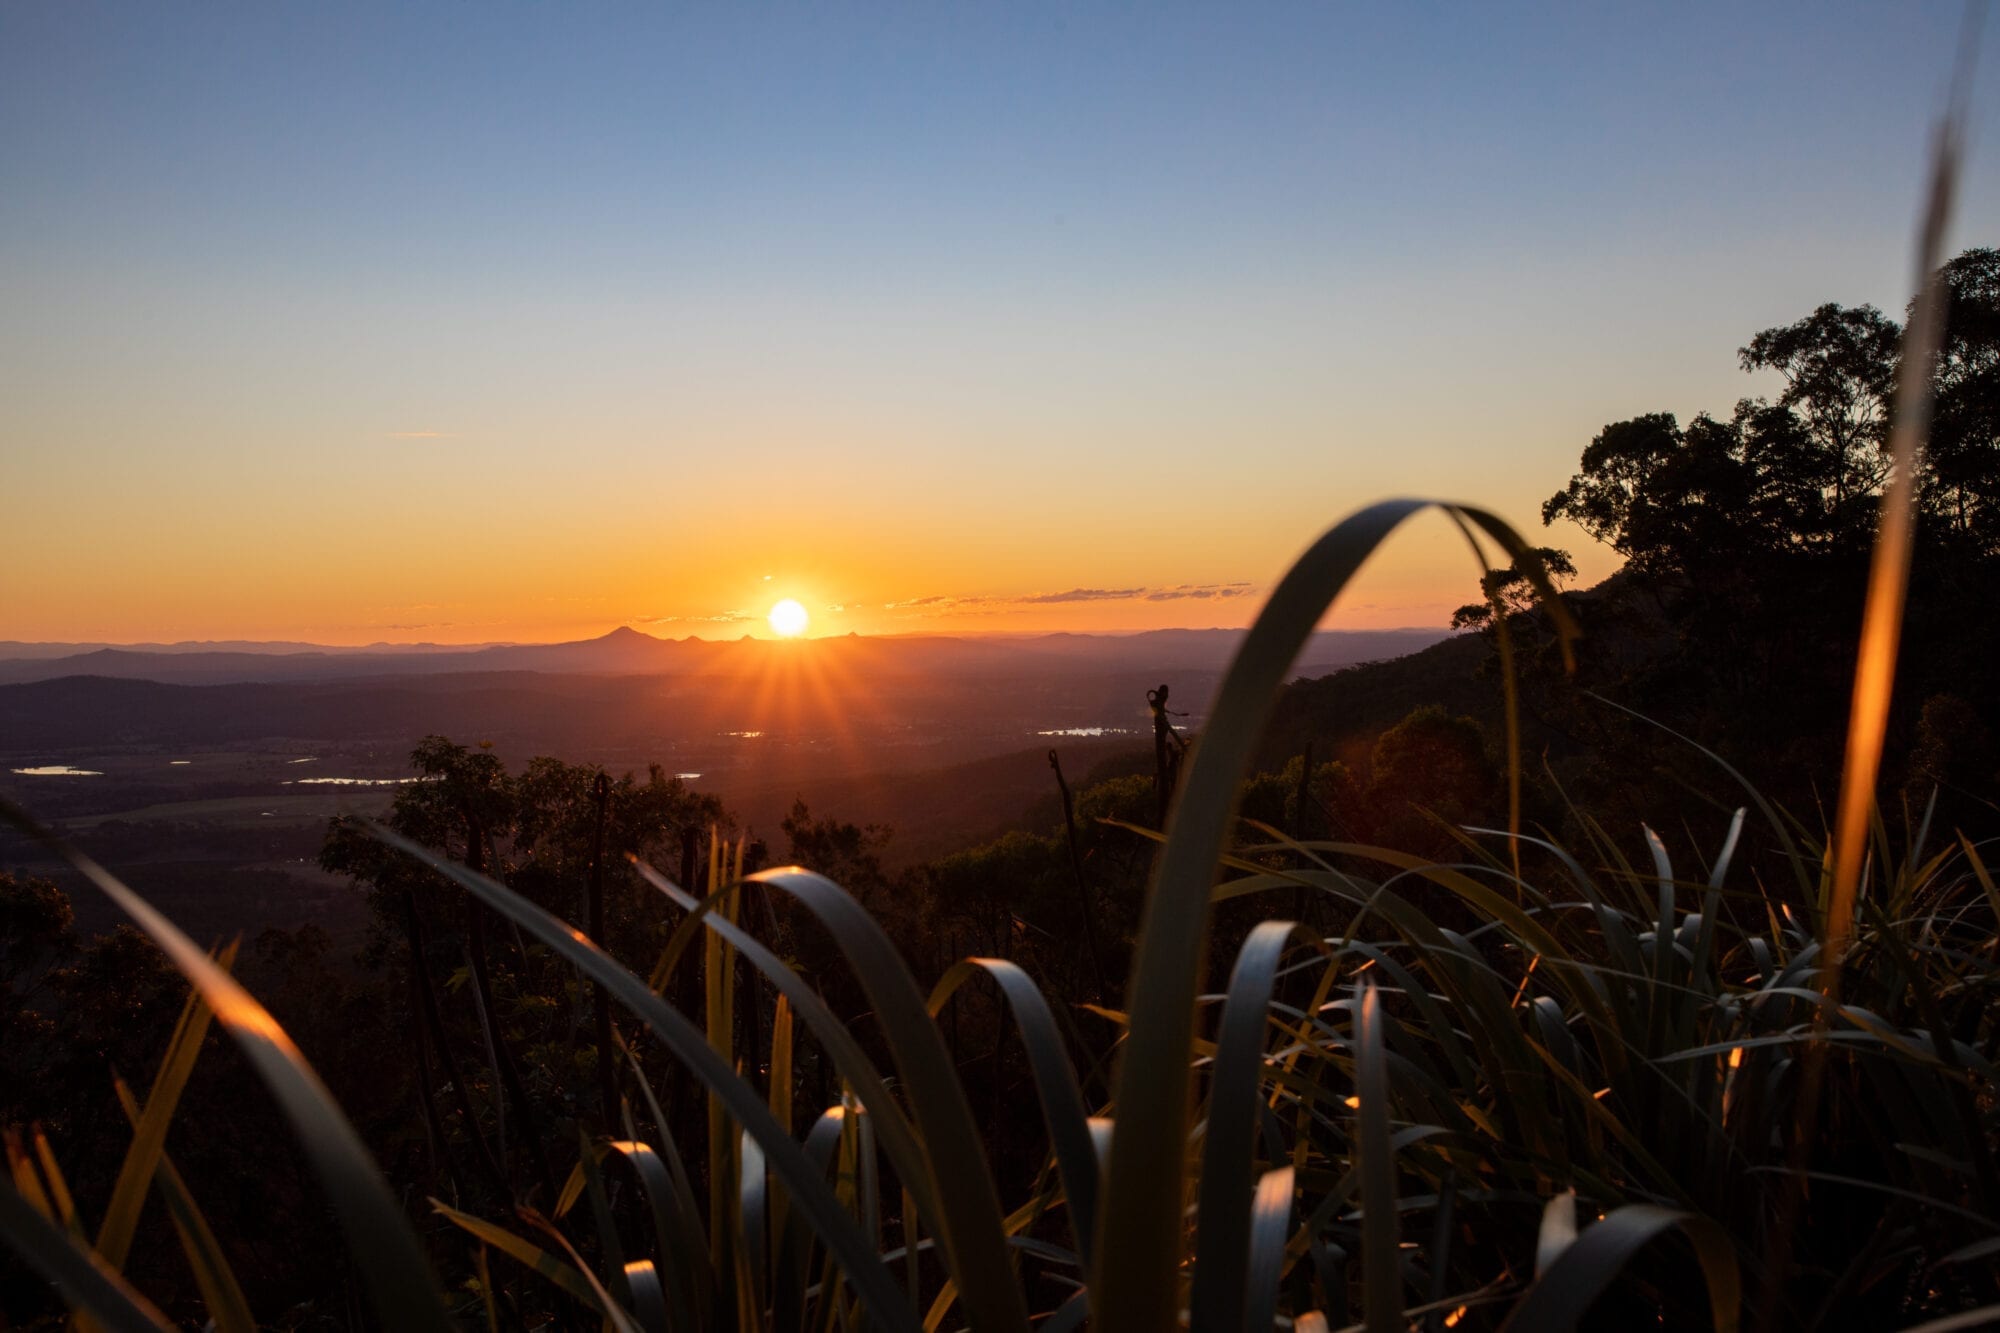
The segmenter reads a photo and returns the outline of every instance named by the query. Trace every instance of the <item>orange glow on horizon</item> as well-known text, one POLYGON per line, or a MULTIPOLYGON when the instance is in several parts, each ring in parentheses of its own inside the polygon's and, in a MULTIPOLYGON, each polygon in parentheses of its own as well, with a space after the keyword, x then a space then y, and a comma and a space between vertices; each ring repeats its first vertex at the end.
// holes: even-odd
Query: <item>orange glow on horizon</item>
MULTIPOLYGON (((598 637, 624 625, 660 639, 781 637, 769 616, 775 601, 796 601, 807 616, 807 636, 1106 634, 1248 626, 1297 552, 1344 511, 1325 499, 1284 521, 1180 540, 1170 550, 1106 521, 1070 542, 1040 546, 1015 534, 924 532, 922 513, 859 531, 838 513, 826 520, 827 540, 757 553, 701 520, 671 539, 618 523, 587 535, 554 528, 527 545, 451 529, 417 541, 422 524, 390 525, 397 537, 323 560, 343 539, 304 531, 288 546, 276 531, 256 534, 277 558, 245 561, 239 548, 217 554, 199 536, 177 546, 135 525, 117 528, 83 560, 61 543, 28 546, 19 554, 0 640, 132 645, 189 641, 293 642, 337 646, 562 642, 598 637), (607 562, 602 550, 615 544, 635 552, 631 559, 607 562)), ((1444 628, 1454 609, 1478 596, 1477 576, 1455 531, 1426 519, 1373 557, 1325 623, 1351 629, 1444 628)), ((1558 536, 1577 558, 1584 587, 1612 571, 1617 559, 1589 542, 1558 536)))

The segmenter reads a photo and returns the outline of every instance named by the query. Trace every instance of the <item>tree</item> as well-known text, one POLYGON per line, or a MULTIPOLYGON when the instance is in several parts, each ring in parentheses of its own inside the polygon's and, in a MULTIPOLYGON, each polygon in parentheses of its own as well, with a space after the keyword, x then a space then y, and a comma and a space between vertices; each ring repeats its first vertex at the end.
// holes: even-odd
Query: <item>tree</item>
POLYGON ((1886 475, 1887 425, 1901 329, 1872 306, 1823 305, 1796 323, 1760 331, 1737 354, 1744 371, 1775 370, 1785 381, 1777 400, 1743 399, 1727 422, 1701 413, 1683 429, 1671 413, 1650 414, 1607 425, 1584 451, 1579 473, 1542 507, 1545 524, 1565 517, 1622 553, 1639 573, 1694 579, 1752 559, 1849 548, 1872 535, 1878 491, 1886 475))
MULTIPOLYGON (((565 1090, 598 1067, 599 1043, 577 1039, 590 1029, 589 989, 542 951, 522 947, 517 932, 493 930, 483 907, 448 881, 387 847, 350 819, 331 822, 320 858, 323 868, 365 882, 376 918, 371 961, 397 963, 408 981, 396 991, 417 1063, 411 1091, 440 1152, 438 1166, 457 1182, 481 1178, 498 1197, 514 1194, 509 1147, 524 1142, 542 1189, 554 1193, 547 1149, 571 1136, 558 1124, 580 1110, 565 1090)), ((468 747, 434 734, 421 741, 410 756, 420 780, 400 787, 387 822, 398 831, 494 877, 559 916, 581 925, 597 824, 599 767, 537 758, 517 777, 486 747, 468 747)), ((691 790, 655 765, 643 784, 629 774, 607 784, 603 857, 607 915, 601 943, 631 969, 649 972, 666 938, 668 915, 630 869, 628 854, 656 860, 679 847, 682 835, 727 822, 719 801, 691 790)), ((593 1105, 604 1124, 611 1109, 593 1105)))
POLYGON ((1803 425, 1810 452, 1800 461, 1845 523, 1856 521, 1850 510, 1871 497, 1886 475, 1889 407, 1902 329, 1870 304, 1849 308, 1828 302, 1794 324, 1760 331, 1737 355, 1744 371, 1776 370, 1786 381, 1776 405, 1793 413, 1803 425))
MULTIPOLYGON (((1539 597, 1520 561, 1515 560, 1500 568, 1490 569, 1481 577, 1481 588, 1486 600, 1461 606, 1453 614, 1449 626, 1455 630, 1487 630, 1493 627, 1496 602, 1511 627, 1515 618, 1531 610, 1539 597)), ((1533 548, 1534 559, 1550 583, 1560 591, 1563 584, 1576 577, 1577 571, 1567 551, 1551 547, 1533 548)))
POLYGON ((1375 839, 1399 850, 1438 858, 1449 854, 1453 840, 1437 824, 1458 825, 1491 812, 1499 789, 1499 770, 1488 751, 1485 733, 1471 716, 1452 716, 1438 705, 1415 709, 1380 737, 1372 750, 1369 800, 1376 817, 1375 839))
POLYGON ((1983 556, 2000 555, 2000 249, 1981 248, 1965 251, 1940 270, 1949 294, 1939 360, 1933 380, 1934 402, 1922 499, 1928 529, 1948 543, 1983 556))
POLYGON ((882 862, 894 830, 879 824, 860 826, 833 818, 814 819, 803 799, 795 799, 794 805, 780 825, 788 840, 788 860, 832 879, 863 905, 888 885, 890 878, 882 862))
MULTIPOLYGON (((1899 368, 1899 326, 1872 307, 1825 304, 1796 322, 1759 331, 1737 353, 1743 371, 1773 373, 1783 382, 1775 396, 1742 399, 1728 419, 1699 416, 1684 426, 1665 413, 1609 424, 1585 448, 1576 476, 1542 508, 1545 521, 1568 518, 1628 558, 1625 575, 1578 609, 1588 640, 1581 664, 1587 686, 1711 746, 1781 800, 1809 809, 1817 795, 1807 787, 1775 788, 1824 763, 1839 741, 1823 721, 1843 711, 1852 679, 1852 644, 1888 467, 1887 443, 1899 368)), ((2000 593, 2000 251, 1975 248, 1941 267, 1949 306, 1932 387, 1935 409, 1916 481, 1920 513, 1900 659, 1891 762, 1917 737, 1917 701, 1944 692, 1966 699, 1985 724, 1995 728, 1996 666, 1977 612, 2000 593)), ((1524 686, 1521 696, 1564 737, 1642 748, 1583 705, 1524 686)), ((1674 797, 1654 792, 1654 808, 1674 797)))
POLYGON ((1748 404, 1733 421, 1723 422, 1702 413, 1682 429, 1673 413, 1655 413, 1607 425, 1584 451, 1581 468, 1565 489, 1543 504, 1544 524, 1566 517, 1625 556, 1633 569, 1644 574, 1685 583, 1699 579, 1709 568, 1736 562, 1750 551, 1770 544, 1770 534, 1751 521, 1753 498, 1761 489, 1756 465, 1746 447, 1743 423, 1748 404))

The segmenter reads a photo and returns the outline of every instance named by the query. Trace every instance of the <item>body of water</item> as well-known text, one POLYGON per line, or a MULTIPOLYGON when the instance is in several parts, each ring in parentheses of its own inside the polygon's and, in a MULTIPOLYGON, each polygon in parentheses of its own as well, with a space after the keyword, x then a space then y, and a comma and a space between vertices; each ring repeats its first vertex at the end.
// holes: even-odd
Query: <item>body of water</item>
POLYGON ((397 778, 317 777, 297 780, 285 780, 280 785, 333 785, 378 786, 400 785, 424 781, 422 777, 413 776, 397 778))

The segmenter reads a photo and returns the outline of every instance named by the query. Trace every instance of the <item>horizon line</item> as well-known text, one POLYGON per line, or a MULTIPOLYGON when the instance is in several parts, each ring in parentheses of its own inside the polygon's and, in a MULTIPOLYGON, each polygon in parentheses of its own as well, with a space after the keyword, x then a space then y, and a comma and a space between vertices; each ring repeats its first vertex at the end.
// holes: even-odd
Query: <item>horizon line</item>
MULTIPOLYGON (((510 648, 560 647, 596 643, 624 632, 658 643, 738 643, 746 640, 765 643, 838 642, 847 640, 956 639, 1132 638, 1156 634, 1195 633, 1246 634, 1249 626, 1174 626, 1132 630, 917 630, 866 633, 859 631, 822 635, 806 634, 789 638, 745 632, 739 635, 710 637, 695 634, 673 637, 660 636, 627 623, 584 638, 541 640, 487 640, 459 643, 424 640, 353 643, 299 639, 257 639, 245 638, 114 641, 110 640, 0 639, 0 656, 12 649, 74 649, 78 654, 105 651, 205 650, 219 652, 284 649, 296 656, 331 650, 355 655, 430 650, 437 653, 472 652, 510 648)), ((1450 627, 1414 624, 1382 627, 1334 627, 1315 632, 1360 635, 1419 633, 1452 634, 1450 627)), ((281 656, 288 653, 272 652, 264 655, 281 656)))

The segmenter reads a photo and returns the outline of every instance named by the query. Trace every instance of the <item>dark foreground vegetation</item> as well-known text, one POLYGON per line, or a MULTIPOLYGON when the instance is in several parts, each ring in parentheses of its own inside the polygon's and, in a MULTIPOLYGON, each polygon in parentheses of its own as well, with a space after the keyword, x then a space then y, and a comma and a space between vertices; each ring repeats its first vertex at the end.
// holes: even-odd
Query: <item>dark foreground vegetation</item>
POLYGON ((55 1324, 66 1306, 108 1326, 622 1328, 1117 1328, 1426 1327, 1902 1328, 2000 1303, 2000 897, 1987 848, 1997 813, 1992 606, 2000 583, 2000 253, 1979 249, 1952 262, 1899 683, 1874 821, 1850 900, 1830 828, 1869 552, 1887 480, 1902 330, 1875 311, 1828 306, 1743 348, 1744 367, 1780 371, 1784 392, 1684 424, 1658 414, 1608 426, 1549 505, 1628 557, 1623 574, 1588 593, 1556 590, 1569 561, 1468 508, 1448 511, 1503 552, 1456 640, 1408 659, 1278 688, 1294 650, 1356 565, 1410 507, 1367 509, 1321 539, 1273 595, 1195 740, 1050 779, 1051 796, 1002 839, 912 866, 887 856, 889 830, 793 813, 758 840, 720 802, 657 768, 638 776, 430 738, 385 821, 336 820, 320 861, 367 888, 366 946, 351 958, 312 926, 201 952, 95 866, 78 861, 142 926, 81 939, 60 890, 0 876, 0 1122, 8 1125, 0 1306, 14 1325, 55 1324))

